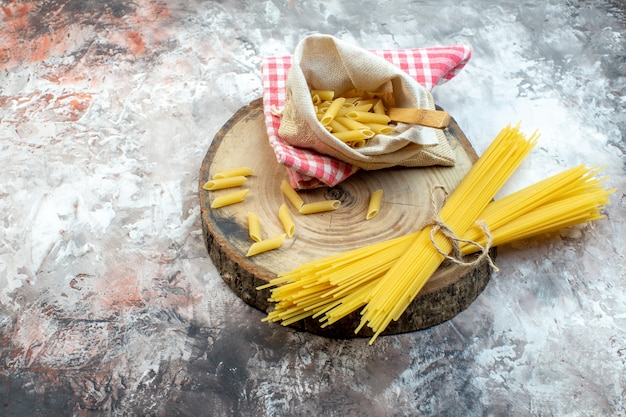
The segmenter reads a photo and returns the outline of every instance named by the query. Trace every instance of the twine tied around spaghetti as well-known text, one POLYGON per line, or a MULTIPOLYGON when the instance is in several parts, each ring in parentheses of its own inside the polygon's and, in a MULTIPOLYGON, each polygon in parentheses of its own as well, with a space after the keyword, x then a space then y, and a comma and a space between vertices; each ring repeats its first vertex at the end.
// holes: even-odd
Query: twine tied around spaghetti
POLYGON ((439 217, 439 208, 434 194, 437 189, 441 189, 445 193, 444 203, 447 198, 448 194, 444 186, 440 185, 436 185, 431 188, 432 221, 425 226, 431 226, 430 235, 430 241, 434 248, 446 259, 458 265, 472 267, 478 265, 483 259, 487 259, 490 266, 495 272, 499 271, 489 253, 493 243, 493 237, 486 222, 481 220, 476 220, 475 225, 481 229, 487 238, 486 244, 482 245, 478 242, 461 238, 439 217), (460 246, 460 243, 466 243, 474 246, 479 249, 480 255, 473 260, 468 262, 464 261, 460 246), (451 243, 453 247, 453 255, 444 252, 435 241, 435 234, 438 232, 442 233, 451 243))

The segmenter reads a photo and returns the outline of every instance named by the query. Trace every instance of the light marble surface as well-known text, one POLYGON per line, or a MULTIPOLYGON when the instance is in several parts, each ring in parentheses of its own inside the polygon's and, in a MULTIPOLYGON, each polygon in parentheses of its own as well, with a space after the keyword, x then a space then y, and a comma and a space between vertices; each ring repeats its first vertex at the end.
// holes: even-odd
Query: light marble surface
POLYGON ((626 416, 626 177, 625 173, 626 7, 621 0, 576 1, 362 1, 158 1, 1 1, 0 15, 0 416, 297 416, 420 416, 626 416), (264 314, 244 304, 226 287, 207 256, 202 237, 197 185, 199 167, 215 133, 239 108, 262 95, 259 63, 262 56, 289 54, 303 36, 316 32, 328 33, 367 48, 403 48, 465 43, 473 46, 473 59, 458 77, 433 91, 438 104, 453 115, 479 154, 504 125, 521 121, 524 130, 542 132, 540 143, 502 193, 506 193, 579 163, 605 166, 608 186, 617 188, 605 219, 589 226, 500 248, 493 280, 474 303, 454 319, 424 331, 381 338, 371 347, 366 339, 331 340, 260 322, 264 314))

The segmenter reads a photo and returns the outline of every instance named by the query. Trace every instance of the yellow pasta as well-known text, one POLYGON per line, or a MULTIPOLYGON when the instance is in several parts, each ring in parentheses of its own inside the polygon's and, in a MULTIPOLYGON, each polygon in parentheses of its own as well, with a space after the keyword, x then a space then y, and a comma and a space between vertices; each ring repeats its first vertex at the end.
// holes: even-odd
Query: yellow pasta
POLYGON ((335 120, 350 130, 369 130, 368 126, 358 121, 348 118, 344 116, 345 117, 339 117, 335 120))
POLYGON ((334 91, 328 90, 311 90, 311 94, 314 104, 318 104, 324 101, 332 101, 334 97, 334 91))
POLYGON ((382 100, 379 99, 375 105, 373 107, 373 112, 379 114, 386 114, 386 110, 382 100))
POLYGON ((208 181, 204 184, 203 189, 210 191, 237 187, 243 185, 247 181, 247 177, 243 176, 234 176, 232 177, 228 177, 217 179, 213 179, 208 181))
POLYGON ((370 106, 370 109, 373 109, 380 101, 380 99, 367 99, 359 98, 355 104, 355 106, 365 105, 366 104, 370 106))
POLYGON ((370 123, 365 123, 366 126, 376 134, 389 134, 393 132, 393 127, 389 125, 384 124, 370 123))
POLYGON ((213 179, 220 179, 230 177, 245 176, 245 177, 253 175, 254 173, 252 169, 248 167, 238 167, 233 169, 216 173, 213 177, 213 179))
POLYGON ((383 194, 383 189, 378 189, 371 194, 367 212, 366 217, 366 221, 376 216, 379 212, 382 200, 383 194))
POLYGON ((342 107, 345 102, 345 98, 340 97, 333 100, 326 110, 321 120, 322 125, 328 125, 335 117, 337 113, 342 107))
POLYGON ((304 202, 300 196, 290 185, 285 179, 281 183, 281 191, 294 207, 296 210, 300 210, 304 204, 304 202))
POLYGON ((331 211, 335 210, 340 206, 341 202, 338 200, 323 200, 315 202, 303 204, 299 211, 300 213, 305 215, 318 213, 331 211))
POLYGON ((211 205, 211 208, 220 208, 229 205, 235 204, 243 201, 247 195, 250 189, 243 189, 238 191, 232 192, 215 198, 211 205))
POLYGON ((367 145, 369 139, 378 134, 389 134, 393 132, 395 125, 390 125, 391 119, 386 113, 385 101, 381 97, 391 101, 387 104, 394 105, 393 95, 386 93, 371 93, 355 89, 345 93, 340 97, 335 97, 333 91, 317 90, 310 90, 316 117, 328 132, 352 148, 360 148, 367 145), (349 131, 363 131, 364 133, 354 133, 349 131), (319 91, 323 91, 326 93, 321 95, 319 91))
MULTIPOLYGON (((399 318, 445 258, 442 253, 450 253, 453 247, 449 239, 440 231, 431 234, 431 226, 422 230, 413 241, 408 249, 393 265, 381 279, 368 297, 367 303, 362 312, 362 319, 357 331, 365 325, 371 328, 374 333, 370 343, 374 342, 391 321, 399 318)), ((497 192, 534 146, 536 141, 536 136, 526 139, 517 128, 506 127, 500 133, 446 201, 439 214, 439 219, 457 236, 462 236, 475 222, 480 214, 497 192)))
MULTIPOLYGON (((286 325, 307 317, 319 318, 323 327, 330 325, 366 304, 368 296, 391 267, 409 248, 420 232, 416 232, 400 237, 306 263, 292 271, 282 274, 259 289, 275 286, 269 300, 276 303, 274 310, 263 321, 279 321, 286 325), (305 295, 299 295, 303 287, 309 292, 305 295)), ((495 247, 515 240, 602 218, 601 210, 609 203, 608 196, 616 190, 605 190, 600 185, 601 179, 592 178, 599 171, 579 166, 568 170, 489 204, 478 217, 487 224, 495 247)), ((474 226, 463 235, 463 240, 477 240, 485 245, 484 229, 479 231, 474 226)), ((461 241, 461 252, 465 255, 481 250, 477 246, 461 241)))
POLYGON ((245 257, 249 257, 272 250, 280 248, 285 238, 285 233, 277 236, 256 242, 251 245, 245 257))
POLYGON ((249 212, 247 217, 248 221, 248 228, 250 237, 253 241, 258 242, 262 240, 261 225, 258 216, 251 212, 249 212))
POLYGON ((287 238, 293 237, 295 230, 295 224, 287 206, 284 204, 282 204, 278 212, 278 216, 281 223, 285 231, 287 238))
MULTIPOLYGON (((370 340, 371 344, 391 321, 398 318, 437 268, 444 258, 430 243, 430 227, 408 237, 390 241, 359 250, 344 258, 340 262, 351 267, 341 270, 341 275, 297 273, 293 279, 294 287, 305 285, 307 289, 306 294, 314 294, 312 298, 307 296, 293 305, 291 301, 273 293, 272 299, 279 302, 276 308, 280 309, 278 321, 288 316, 292 319, 313 314, 323 314, 330 323, 351 309, 363 306, 361 323, 356 331, 365 325, 373 329, 374 337, 370 340), (340 282, 347 282, 347 288, 354 287, 355 291, 345 291, 340 300, 330 300, 326 305, 322 299, 329 290, 328 284, 335 285, 340 282), (308 307, 303 311, 298 311, 301 302, 308 307), (367 286, 367 292, 362 289, 362 285, 367 286), (309 278, 315 280, 308 285, 309 278), (334 283, 325 279, 334 279, 334 283), (325 278, 320 282, 320 276, 325 278)), ((458 236, 470 228, 480 213, 493 197, 499 188, 534 145, 534 138, 527 140, 515 129, 508 128, 503 131, 472 168, 466 177, 452 194, 438 215, 458 236)), ((442 233, 436 233, 434 237, 436 245, 445 253, 451 250, 452 244, 442 233)), ((311 272, 319 268, 312 267, 311 272)), ((287 285, 275 289, 281 289, 287 285)))
POLYGON ((343 142, 348 142, 363 141, 370 138, 374 136, 374 132, 370 130, 364 130, 353 130, 337 132, 332 133, 335 137, 343 142))
POLYGON ((353 110, 346 114, 346 117, 358 121, 362 123, 369 123, 386 124, 391 121, 390 117, 384 114, 379 114, 375 113, 353 110))
POLYGON ((347 142, 346 144, 351 147, 357 149, 365 146, 367 143, 366 139, 360 139, 362 140, 358 140, 347 142))
POLYGON ((357 111, 362 112, 367 112, 372 108, 372 104, 361 104, 355 105, 349 104, 351 105, 344 105, 337 113, 336 117, 345 116, 347 116, 349 113, 357 111))
POLYGON ((335 120, 333 120, 326 126, 331 128, 333 133, 334 131, 335 133, 339 132, 345 132, 350 130, 335 120))

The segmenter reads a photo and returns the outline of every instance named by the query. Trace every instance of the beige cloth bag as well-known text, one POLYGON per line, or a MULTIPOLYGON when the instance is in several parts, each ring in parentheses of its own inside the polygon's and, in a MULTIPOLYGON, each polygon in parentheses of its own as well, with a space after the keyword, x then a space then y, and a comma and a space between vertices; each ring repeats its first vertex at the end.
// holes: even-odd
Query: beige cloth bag
POLYGON ((330 134, 317 119, 310 93, 310 89, 333 90, 336 97, 355 89, 368 92, 375 92, 392 97, 395 107, 410 107, 426 109, 435 109, 433 98, 429 91, 396 66, 366 50, 352 45, 328 35, 312 35, 302 40, 295 50, 287 80, 286 99, 278 132, 280 137, 291 145, 310 149, 367 170, 372 170, 398 166, 414 167, 438 165, 451 166, 455 164, 454 154, 443 132, 439 130, 415 125, 398 124, 393 133, 387 135, 379 134, 370 139, 365 147, 352 148, 330 134))

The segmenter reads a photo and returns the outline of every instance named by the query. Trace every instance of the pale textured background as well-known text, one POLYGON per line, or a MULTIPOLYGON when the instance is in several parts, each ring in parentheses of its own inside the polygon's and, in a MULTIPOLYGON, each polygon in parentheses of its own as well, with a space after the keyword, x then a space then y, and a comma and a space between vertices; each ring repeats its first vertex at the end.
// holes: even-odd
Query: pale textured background
POLYGON ((625 173, 626 7, 622 0, 576 1, 369 1, 222 1, 77 0, 1 1, 0 15, 0 387, 0 416, 347 416, 358 415, 385 416, 626 416, 626 375, 626 177, 625 173), (197 188, 199 167, 215 133, 240 107, 261 96, 260 59, 264 56, 291 53, 299 39, 313 32, 328 33, 369 49, 418 47, 466 43, 475 49, 471 62, 457 78, 433 91, 438 103, 453 115, 479 154, 505 124, 522 121, 525 131, 540 130, 541 142, 503 192, 508 192, 579 163, 606 166, 607 186, 617 188, 604 220, 590 227, 499 248, 499 270, 476 302, 454 319, 425 331, 381 338, 371 347, 366 339, 330 340, 259 322, 264 315, 243 303, 226 287, 208 258, 202 238, 197 188))

